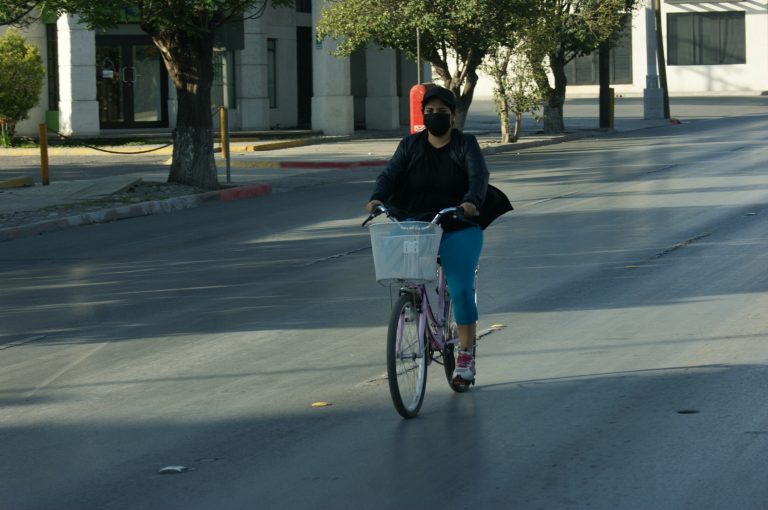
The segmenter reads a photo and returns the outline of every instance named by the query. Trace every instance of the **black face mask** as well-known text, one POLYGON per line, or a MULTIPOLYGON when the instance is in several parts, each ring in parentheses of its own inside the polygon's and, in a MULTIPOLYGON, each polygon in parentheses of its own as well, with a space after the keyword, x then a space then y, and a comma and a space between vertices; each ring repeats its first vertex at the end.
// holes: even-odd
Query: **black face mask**
POLYGON ((451 127, 451 113, 428 113, 424 115, 424 123, 428 131, 435 136, 443 136, 451 127))

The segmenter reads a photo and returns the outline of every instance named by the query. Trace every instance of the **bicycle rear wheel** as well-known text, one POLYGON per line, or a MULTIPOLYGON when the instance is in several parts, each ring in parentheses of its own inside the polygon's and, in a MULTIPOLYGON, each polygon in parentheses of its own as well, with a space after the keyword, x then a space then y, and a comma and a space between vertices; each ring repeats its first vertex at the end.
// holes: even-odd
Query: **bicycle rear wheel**
POLYGON ((399 414, 405 418, 411 418, 417 415, 422 404, 425 393, 428 353, 424 335, 419 335, 419 323, 420 307, 416 297, 413 293, 407 293, 400 296, 394 306, 389 325, 387 347, 387 372, 391 397, 394 405, 399 414))

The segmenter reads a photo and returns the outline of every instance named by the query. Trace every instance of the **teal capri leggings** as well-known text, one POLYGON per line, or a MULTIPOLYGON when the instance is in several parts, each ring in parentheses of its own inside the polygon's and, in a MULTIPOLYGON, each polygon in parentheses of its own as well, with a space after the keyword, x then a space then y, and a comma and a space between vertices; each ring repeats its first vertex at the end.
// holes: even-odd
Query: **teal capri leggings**
POLYGON ((483 243, 483 232, 480 227, 471 227, 458 231, 444 233, 442 237, 439 252, 441 262, 447 281, 454 309, 454 316, 457 324, 465 325, 475 323, 478 319, 478 313, 474 293, 475 270, 478 263, 483 243))

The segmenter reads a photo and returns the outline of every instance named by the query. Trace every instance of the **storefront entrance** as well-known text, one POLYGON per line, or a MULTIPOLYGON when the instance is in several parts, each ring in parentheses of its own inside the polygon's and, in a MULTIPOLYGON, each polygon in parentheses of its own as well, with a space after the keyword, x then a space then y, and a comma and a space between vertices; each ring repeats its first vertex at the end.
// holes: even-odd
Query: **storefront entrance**
POLYGON ((167 74, 159 52, 148 37, 134 36, 96 36, 97 79, 97 95, 99 103, 100 128, 147 128, 168 126, 167 97, 167 74))

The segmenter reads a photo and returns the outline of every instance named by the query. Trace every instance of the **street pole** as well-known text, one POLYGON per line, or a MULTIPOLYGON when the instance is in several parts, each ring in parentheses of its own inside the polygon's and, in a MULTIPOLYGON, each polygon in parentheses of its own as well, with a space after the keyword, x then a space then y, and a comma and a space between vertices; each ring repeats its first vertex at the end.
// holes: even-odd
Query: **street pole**
POLYGON ((49 185, 49 171, 48 148, 48 141, 47 128, 46 124, 39 124, 39 141, 41 157, 41 179, 42 185, 49 185))
POLYGON ((610 49, 607 41, 599 45, 599 128, 609 128, 613 127, 612 108, 611 104, 613 99, 610 86, 610 49))
POLYGON ((230 154, 228 120, 227 110, 224 106, 220 106, 220 127, 221 153, 226 162, 226 182, 231 183, 230 168, 230 154))
POLYGON ((662 27, 661 4, 661 0, 654 0, 655 8, 657 55, 659 70, 660 83, 663 93, 663 110, 665 119, 670 119, 670 114, 669 98, 666 71, 666 66, 664 50, 662 27))
POLYGON ((421 68, 420 45, 420 30, 418 27, 416 30, 416 37, 417 59, 417 84, 421 84, 421 68))

